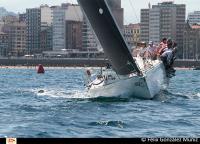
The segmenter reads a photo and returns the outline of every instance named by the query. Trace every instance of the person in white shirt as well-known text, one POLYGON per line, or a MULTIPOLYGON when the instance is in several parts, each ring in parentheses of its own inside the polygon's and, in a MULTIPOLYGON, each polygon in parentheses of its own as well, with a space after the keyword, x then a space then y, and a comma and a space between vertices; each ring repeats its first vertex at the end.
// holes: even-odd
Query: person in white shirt
POLYGON ((153 41, 149 41, 149 45, 146 49, 145 53, 145 57, 151 59, 156 59, 156 47, 154 45, 153 41))
POLYGON ((138 45, 137 46, 134 50, 133 48, 132 55, 134 57, 143 57, 143 52, 146 47, 146 43, 144 42, 140 42, 136 44, 138 45))

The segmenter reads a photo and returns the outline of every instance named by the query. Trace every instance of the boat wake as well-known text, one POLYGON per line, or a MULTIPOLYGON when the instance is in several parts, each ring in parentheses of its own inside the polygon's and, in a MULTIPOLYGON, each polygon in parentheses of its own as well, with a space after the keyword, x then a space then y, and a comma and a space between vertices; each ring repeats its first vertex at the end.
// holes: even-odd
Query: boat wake
POLYGON ((43 96, 55 98, 60 98, 75 99, 84 99, 88 98, 87 93, 87 92, 80 90, 73 90, 67 91, 64 89, 33 89, 32 92, 36 94, 35 95, 39 96, 43 96))
POLYGON ((36 89, 32 89, 30 92, 39 97, 43 97, 58 98, 71 99, 88 100, 94 102, 124 102, 137 101, 140 99, 132 98, 122 98, 114 96, 112 97, 107 97, 93 96, 89 94, 86 90, 75 90, 57 89, 51 89, 45 88, 41 89, 37 88, 36 89))
MULTIPOLYGON (((52 89, 48 88, 35 88, 37 89, 33 89, 30 91, 36 95, 36 96, 41 97, 61 98, 70 99, 84 99, 92 101, 115 102, 127 102, 144 100, 146 99, 140 99, 133 97, 119 97, 115 96, 111 97, 106 97, 94 95, 89 94, 87 90, 80 90, 76 89, 70 90, 55 88, 52 89)), ((173 99, 177 99, 181 98, 186 99, 200 99, 200 92, 192 93, 192 92, 190 93, 172 92, 168 90, 162 90, 160 93, 155 96, 152 100, 165 102, 173 99)))
MULTIPOLYGON (((111 97, 107 97, 91 95, 85 90, 69 90, 71 91, 64 89, 51 89, 45 88, 41 89, 37 88, 38 89, 33 89, 30 91, 36 95, 36 96, 41 97, 59 98, 69 99, 73 99, 88 100, 94 102, 133 102, 143 100, 133 97, 129 97, 123 98, 115 96, 111 97)), ((162 101, 166 99, 162 96, 164 95, 157 95, 154 100, 162 101)))
POLYGON ((85 91, 81 90, 73 90, 67 91, 63 89, 35 89, 31 91, 36 95, 40 97, 46 97, 57 98, 74 99, 83 99, 93 101, 102 101, 107 102, 124 101, 129 101, 131 100, 127 98, 123 98, 115 97, 115 96, 107 98, 105 97, 93 96, 89 94, 85 89, 85 91))

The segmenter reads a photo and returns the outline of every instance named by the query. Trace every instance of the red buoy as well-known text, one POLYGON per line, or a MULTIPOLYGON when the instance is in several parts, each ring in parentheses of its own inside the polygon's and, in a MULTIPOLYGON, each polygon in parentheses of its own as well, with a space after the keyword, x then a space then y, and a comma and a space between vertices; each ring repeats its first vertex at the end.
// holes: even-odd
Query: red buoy
POLYGON ((38 66, 37 73, 40 74, 44 74, 45 72, 42 64, 39 64, 38 66))

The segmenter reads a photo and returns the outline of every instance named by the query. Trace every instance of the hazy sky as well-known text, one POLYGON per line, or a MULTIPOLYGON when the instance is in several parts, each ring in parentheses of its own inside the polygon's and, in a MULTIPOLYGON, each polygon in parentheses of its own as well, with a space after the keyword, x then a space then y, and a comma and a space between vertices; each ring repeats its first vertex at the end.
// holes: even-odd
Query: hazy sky
MULTIPOLYGON (((26 7, 27 8, 31 8, 40 6, 41 4, 56 5, 60 5, 60 4, 65 2, 76 3, 76 0, 0 0, 0 7, 5 7, 8 11, 12 11, 16 13, 19 12, 25 12, 26 7)), ((163 1, 167 1, 165 0, 122 0, 122 7, 124 8, 125 14, 125 20, 124 20, 126 24, 129 23, 136 23, 140 21, 140 9, 143 8, 147 8, 150 1, 151 5, 156 4, 163 1)), ((193 11, 197 10, 200 11, 200 7, 199 0, 174 0, 175 3, 180 4, 186 4, 186 7, 187 13, 193 11)))

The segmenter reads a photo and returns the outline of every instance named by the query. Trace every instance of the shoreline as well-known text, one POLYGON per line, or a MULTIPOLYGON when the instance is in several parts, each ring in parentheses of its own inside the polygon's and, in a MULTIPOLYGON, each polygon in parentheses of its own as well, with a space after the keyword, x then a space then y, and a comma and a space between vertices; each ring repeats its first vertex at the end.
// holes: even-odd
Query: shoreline
MULTIPOLYGON (((82 67, 76 66, 78 67, 66 66, 43 66, 45 70, 46 69, 77 69, 92 68, 101 68, 99 67, 82 67)), ((37 69, 38 66, 0 66, 0 69, 37 69)))
MULTIPOLYGON (((0 66, 2 67, 6 67, 10 66, 15 67, 26 67, 24 68, 34 67, 38 65, 38 64, 42 64, 45 67, 61 67, 59 68, 68 67, 97 67, 106 66, 107 63, 109 63, 109 61, 104 59, 86 59, 82 58, 72 59, 16 59, 12 58, 14 59, 0 59, 0 66)), ((174 64, 174 67, 180 69, 191 69, 196 67, 200 67, 200 61, 190 61, 176 60, 174 64)))
MULTIPOLYGON (((77 67, 73 66, 42 66, 46 69, 77 69, 92 68, 101 68, 99 67, 86 67, 88 66, 84 67, 78 66, 77 67)), ((37 69, 38 66, 0 66, 0 69, 37 69)), ((177 70, 193 70, 193 68, 178 67, 173 67, 177 70)))

